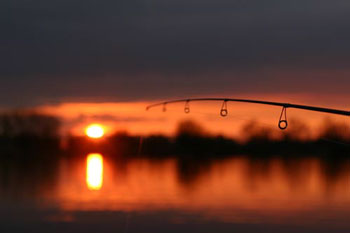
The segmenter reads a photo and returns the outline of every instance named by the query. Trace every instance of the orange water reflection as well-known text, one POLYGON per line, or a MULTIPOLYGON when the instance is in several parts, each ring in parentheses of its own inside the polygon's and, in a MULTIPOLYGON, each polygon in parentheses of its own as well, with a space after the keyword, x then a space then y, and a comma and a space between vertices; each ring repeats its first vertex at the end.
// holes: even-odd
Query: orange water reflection
POLYGON ((103 180, 103 159, 101 154, 97 153, 92 153, 87 156, 86 175, 86 179, 87 187, 91 190, 100 190, 102 186, 103 180))
POLYGON ((279 159, 274 159, 267 161, 255 161, 242 157, 215 161, 198 163, 188 162, 181 162, 175 159, 158 160, 138 159, 123 161, 113 161, 107 158, 104 159, 103 188, 98 191, 92 191, 86 187, 84 180, 84 165, 83 161, 66 162, 60 171, 60 178, 55 190, 55 199, 63 210, 76 211, 104 210, 123 211, 152 211, 173 209, 186 212, 197 213, 206 218, 213 218, 225 221, 240 221, 244 222, 267 221, 293 221, 302 222, 306 216, 309 222, 314 218, 315 222, 319 217, 339 216, 345 220, 350 212, 350 188, 349 184, 350 166, 348 162, 342 163, 335 173, 330 170, 318 159, 302 159, 294 161, 287 161, 279 159))

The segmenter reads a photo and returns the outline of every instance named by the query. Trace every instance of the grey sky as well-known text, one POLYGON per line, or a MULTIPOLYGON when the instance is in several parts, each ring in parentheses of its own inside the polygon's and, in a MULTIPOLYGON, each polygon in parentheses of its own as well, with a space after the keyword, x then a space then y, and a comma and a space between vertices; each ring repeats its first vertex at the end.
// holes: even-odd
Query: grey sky
POLYGON ((149 0, 100 1, 82 0, 6 0, 0 2, 0 26, 1 30, 0 45, 0 106, 21 106, 69 100, 106 101, 147 100, 197 95, 209 95, 216 94, 229 95, 249 93, 288 93, 303 92, 312 94, 347 93, 350 82, 349 74, 350 50, 350 1, 305 0, 301 1, 261 0, 244 1, 212 0, 149 0))

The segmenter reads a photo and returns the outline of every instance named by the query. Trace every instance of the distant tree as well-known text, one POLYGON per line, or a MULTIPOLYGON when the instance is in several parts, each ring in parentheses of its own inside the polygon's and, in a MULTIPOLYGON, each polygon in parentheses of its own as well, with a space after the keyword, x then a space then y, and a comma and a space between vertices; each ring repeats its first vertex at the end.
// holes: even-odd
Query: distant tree
POLYGON ((333 121, 328 118, 326 118, 320 128, 320 131, 319 138, 323 138, 333 140, 345 141, 349 141, 350 139, 350 126, 346 123, 333 121))
POLYGON ((290 122, 288 127, 286 130, 282 131, 281 130, 282 135, 281 140, 288 141, 294 141, 303 142, 311 140, 312 136, 310 129, 310 128, 307 124, 302 121, 294 118, 289 121, 290 122))
POLYGON ((32 113, 24 112, 26 113, 18 112, 14 112, 10 113, 7 113, 0 115, 0 136, 5 137, 14 137, 25 136, 40 137, 47 138, 58 137, 60 125, 60 121, 56 117, 37 113, 32 113))
POLYGON ((198 137, 202 137, 208 135, 208 134, 204 128, 198 123, 192 120, 186 120, 180 122, 177 127, 176 134, 178 136, 187 136, 198 137))
POLYGON ((280 136, 272 127, 259 124, 257 121, 253 120, 251 121, 250 121, 246 124, 242 126, 240 135, 245 141, 252 142, 257 142, 272 141, 278 139, 280 136))

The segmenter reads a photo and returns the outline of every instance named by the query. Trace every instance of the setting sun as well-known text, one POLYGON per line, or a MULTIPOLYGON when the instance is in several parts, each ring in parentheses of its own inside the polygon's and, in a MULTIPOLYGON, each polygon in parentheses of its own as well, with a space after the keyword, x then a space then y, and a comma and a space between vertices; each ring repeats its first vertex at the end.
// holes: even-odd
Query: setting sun
POLYGON ((91 124, 93 125, 89 125, 86 129, 85 132, 88 137, 93 138, 100 138, 104 135, 105 131, 103 127, 101 125, 97 124, 91 124))

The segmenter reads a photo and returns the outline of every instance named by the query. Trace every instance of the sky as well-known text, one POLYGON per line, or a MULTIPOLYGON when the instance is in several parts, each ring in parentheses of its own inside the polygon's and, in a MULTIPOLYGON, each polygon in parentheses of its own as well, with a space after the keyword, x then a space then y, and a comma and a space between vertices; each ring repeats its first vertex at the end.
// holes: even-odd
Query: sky
POLYGON ((1 106, 17 107, 69 101, 86 101, 90 102, 156 100, 160 99, 189 96, 217 95, 224 96, 260 94, 289 94, 330 95, 347 94, 350 82, 349 75, 350 42, 350 5, 349 1, 307 0, 300 1, 254 0, 249 1, 205 0, 155 0, 117 1, 105 0, 101 1, 83 0, 5 0, 0 3, 0 26, 2 30, 0 40, 1 83, 0 102, 1 106))
POLYGON ((51 105, 60 107, 70 103, 150 103, 158 100, 204 96, 258 98, 283 102, 287 101, 333 107, 338 106, 346 108, 350 81, 349 75, 350 47, 350 2, 345 0, 304 0, 300 1, 260 0, 132 0, 125 1, 109 0, 94 1, 90 0, 6 0, 0 2, 0 26, 1 30, 0 45, 0 108, 38 107, 51 105))

